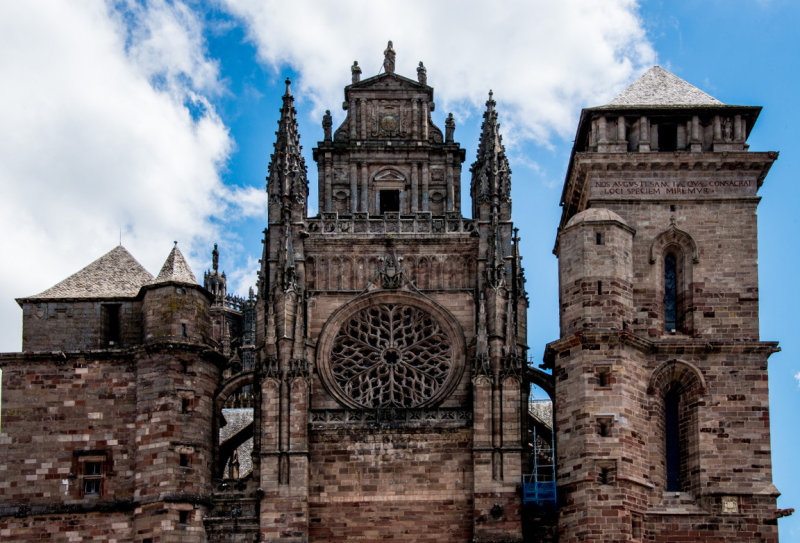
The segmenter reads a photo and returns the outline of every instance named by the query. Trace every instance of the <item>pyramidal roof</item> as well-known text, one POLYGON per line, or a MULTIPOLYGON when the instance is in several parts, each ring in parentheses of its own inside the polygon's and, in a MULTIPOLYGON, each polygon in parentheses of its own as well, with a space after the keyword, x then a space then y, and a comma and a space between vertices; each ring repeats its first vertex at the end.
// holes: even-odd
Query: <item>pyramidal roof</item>
POLYGON ((659 66, 653 66, 606 106, 717 106, 724 104, 701 90, 659 66))
POLYGON ((135 297, 142 286, 152 280, 152 276, 123 246, 119 245, 84 268, 52 287, 37 295, 25 299, 28 300, 46 300, 83 298, 88 299, 127 297, 135 297))
POLYGON ((196 279, 180 250, 177 248, 177 241, 169 254, 157 277, 150 284, 154 284, 172 282, 177 282, 194 284, 198 284, 196 279))

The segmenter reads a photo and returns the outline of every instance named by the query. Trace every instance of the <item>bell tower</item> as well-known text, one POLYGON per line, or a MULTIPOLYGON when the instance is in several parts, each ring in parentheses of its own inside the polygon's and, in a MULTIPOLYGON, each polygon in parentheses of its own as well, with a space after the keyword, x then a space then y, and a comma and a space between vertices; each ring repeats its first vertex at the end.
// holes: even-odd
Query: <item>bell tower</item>
POLYGON ((684 539, 695 541, 777 541, 775 502, 778 492, 772 484, 768 414, 767 359, 778 345, 759 338, 756 214, 759 189, 778 153, 749 151, 747 139, 760 111, 758 107, 726 105, 658 66, 653 68, 607 105, 583 110, 562 197, 563 212, 554 252, 559 260, 561 338, 547 346, 546 361, 554 370, 560 541, 660 541, 684 539))

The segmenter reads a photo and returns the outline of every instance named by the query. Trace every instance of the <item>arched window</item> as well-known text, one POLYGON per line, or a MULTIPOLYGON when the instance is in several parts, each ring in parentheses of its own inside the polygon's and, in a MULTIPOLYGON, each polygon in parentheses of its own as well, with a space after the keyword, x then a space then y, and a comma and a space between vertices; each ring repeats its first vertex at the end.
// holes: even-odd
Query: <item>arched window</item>
POLYGON ((681 491, 681 477, 680 462, 683 455, 681 449, 682 442, 680 432, 680 396, 677 388, 673 387, 664 397, 664 416, 666 487, 667 491, 681 491))
POLYGON ((655 279, 660 285, 660 290, 653 300, 663 330, 667 333, 677 332, 690 335, 694 333, 693 311, 693 267, 698 261, 696 244, 689 234, 678 229, 672 224, 669 229, 656 236, 650 247, 650 265, 658 264, 660 268, 656 273, 655 279))
POLYGON ((678 277, 677 262, 675 254, 671 252, 666 255, 664 259, 664 316, 665 330, 668 332, 675 332, 678 328, 678 277))
POLYGON ((678 360, 671 360, 661 365, 653 374, 648 391, 652 398, 650 416, 652 432, 650 438, 653 444, 651 462, 652 479, 663 491, 695 493, 699 492, 700 452, 700 443, 699 420, 706 389, 705 382, 701 372, 691 363, 678 360))

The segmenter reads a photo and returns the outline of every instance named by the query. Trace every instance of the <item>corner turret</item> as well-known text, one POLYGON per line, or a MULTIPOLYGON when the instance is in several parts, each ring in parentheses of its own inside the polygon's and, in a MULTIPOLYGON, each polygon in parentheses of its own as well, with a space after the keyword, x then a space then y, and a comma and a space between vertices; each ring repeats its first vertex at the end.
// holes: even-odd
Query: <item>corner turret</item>
POLYGON ((144 294, 143 309, 144 341, 149 342, 167 339, 202 344, 209 342, 209 307, 213 296, 198 284, 176 242, 155 280, 143 287, 144 294))

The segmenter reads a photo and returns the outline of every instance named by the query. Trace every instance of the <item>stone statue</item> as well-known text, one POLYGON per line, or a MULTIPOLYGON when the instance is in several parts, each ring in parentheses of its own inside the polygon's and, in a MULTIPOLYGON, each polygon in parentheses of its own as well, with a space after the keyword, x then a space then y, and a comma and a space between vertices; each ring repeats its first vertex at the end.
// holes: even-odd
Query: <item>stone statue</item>
POLYGON ((445 143, 453 143, 454 139, 455 121, 452 113, 449 113, 446 119, 445 124, 445 143))
POLYGON ((218 271, 218 265, 219 255, 218 246, 215 242, 214 247, 212 253, 212 267, 215 272, 218 271))
POLYGON ((351 68, 352 79, 352 83, 354 84, 359 82, 360 80, 361 75, 362 71, 357 61, 354 61, 354 62, 351 68))
POLYGON ((384 56, 385 56, 383 65, 384 69, 387 74, 393 74, 395 70, 395 60, 396 54, 393 48, 392 41, 388 41, 387 49, 384 52, 384 56))
POLYGON ((425 67, 424 66, 422 61, 420 61, 417 70, 418 78, 418 82, 423 85, 427 85, 427 72, 425 67))
POLYGON ((322 125, 324 132, 324 142, 331 142, 332 119, 331 115, 330 110, 326 110, 324 117, 323 115, 322 125))

